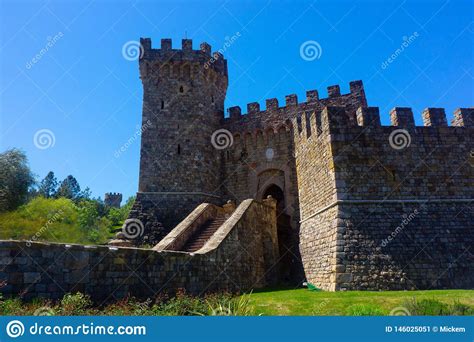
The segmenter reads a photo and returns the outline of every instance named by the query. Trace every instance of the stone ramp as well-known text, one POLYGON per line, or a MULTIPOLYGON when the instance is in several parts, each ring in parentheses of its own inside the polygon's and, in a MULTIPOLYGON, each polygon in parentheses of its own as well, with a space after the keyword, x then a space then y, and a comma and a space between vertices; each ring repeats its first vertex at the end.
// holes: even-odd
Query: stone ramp
POLYGON ((235 205, 230 202, 221 207, 208 203, 203 203, 198 206, 182 221, 156 245, 153 249, 159 251, 175 251, 193 253, 198 251, 204 247, 207 242, 213 237, 218 230, 235 211, 235 205))
POLYGON ((196 254, 207 254, 213 251, 218 251, 224 254, 228 252, 225 241, 232 235, 238 235, 237 240, 242 240, 241 233, 236 232, 245 227, 246 233, 248 233, 253 229, 249 226, 255 226, 259 233, 275 230, 271 235, 271 239, 266 233, 265 239, 271 240, 272 251, 266 251, 271 255, 278 255, 278 243, 276 229, 276 202, 272 197, 257 205, 272 208, 275 212, 268 217, 264 218, 255 212, 256 201, 251 199, 243 201, 236 209, 235 203, 229 202, 221 207, 210 203, 203 203, 198 206, 181 222, 152 249, 161 252, 176 252, 196 254), (257 223, 262 219, 266 222, 263 224, 257 223), (275 217, 271 216, 275 213, 275 217))
POLYGON ((182 251, 187 252, 194 252, 202 248, 205 244, 214 234, 218 229, 227 219, 223 216, 217 216, 217 217, 209 219, 202 224, 188 240, 185 244, 181 249, 182 251))

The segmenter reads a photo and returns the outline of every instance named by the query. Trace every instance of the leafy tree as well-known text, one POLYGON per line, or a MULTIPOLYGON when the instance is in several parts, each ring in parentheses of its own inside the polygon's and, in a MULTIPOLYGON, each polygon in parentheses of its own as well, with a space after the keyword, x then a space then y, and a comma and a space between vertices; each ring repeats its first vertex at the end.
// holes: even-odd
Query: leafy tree
POLYGON ((125 211, 126 209, 127 216, 132 207, 135 202, 136 196, 132 196, 128 198, 125 203, 122 207, 125 211))
POLYGON ((97 208, 97 204, 93 201, 87 200, 83 200, 78 204, 79 209, 78 222, 81 228, 85 229, 94 228, 96 221, 99 217, 98 209, 97 208))
POLYGON ((50 198, 55 196, 58 189, 58 182, 56 177, 55 176, 53 171, 50 171, 46 176, 41 182, 38 191, 39 194, 46 198, 50 198))
POLYGON ((113 226, 117 226, 122 224, 127 218, 132 207, 135 201, 135 196, 131 196, 133 197, 128 198, 126 202, 122 207, 118 208, 108 208, 108 212, 107 217, 111 222, 113 226))
POLYGON ((81 199, 89 199, 87 200, 91 199, 92 193, 89 187, 87 187, 82 191, 80 192, 79 197, 81 199))
POLYGON ((11 149, 0 154, 0 211, 12 210, 25 203, 28 197, 28 191, 33 184, 34 186, 34 177, 29 167, 26 155, 21 151, 17 149, 11 149))
POLYGON ((103 240, 102 232, 105 227, 109 232, 112 222, 106 217, 101 216, 100 211, 101 203, 95 200, 81 200, 78 205, 79 212, 78 215, 78 222, 79 226, 84 232, 86 238, 93 243, 97 243, 103 240))
POLYGON ((123 215, 121 208, 117 208, 111 207, 107 215, 108 218, 111 222, 113 226, 117 226, 121 224, 124 220, 123 215))
POLYGON ((80 186, 77 180, 72 175, 68 175, 61 183, 57 192, 56 197, 64 197, 72 200, 76 200, 80 198, 81 192, 80 186))

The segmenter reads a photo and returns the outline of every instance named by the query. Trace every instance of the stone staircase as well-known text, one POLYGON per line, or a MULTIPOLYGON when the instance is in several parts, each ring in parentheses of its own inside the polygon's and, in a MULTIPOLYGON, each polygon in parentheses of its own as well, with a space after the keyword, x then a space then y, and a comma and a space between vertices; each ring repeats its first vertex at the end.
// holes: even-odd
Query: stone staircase
POLYGON ((181 251, 188 252, 194 252, 202 248, 207 241, 211 238, 218 229, 227 219, 222 215, 216 217, 207 219, 203 224, 198 227, 194 234, 189 238, 185 244, 181 249, 181 251))

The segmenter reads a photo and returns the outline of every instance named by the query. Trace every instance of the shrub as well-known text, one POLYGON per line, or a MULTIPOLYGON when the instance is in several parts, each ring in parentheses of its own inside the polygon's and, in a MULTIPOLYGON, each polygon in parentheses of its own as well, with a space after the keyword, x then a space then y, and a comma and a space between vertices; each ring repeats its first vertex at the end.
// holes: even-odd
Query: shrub
POLYGON ((215 298, 207 299, 208 308, 207 315, 218 316, 249 316, 253 314, 253 309, 250 303, 250 295, 242 295, 239 297, 219 297, 215 298))
POLYGON ((460 316, 470 316, 474 315, 474 308, 468 305, 458 302, 460 301, 455 301, 452 306, 451 314, 453 315, 460 316))
POLYGON ((179 316, 201 315, 207 312, 207 307, 205 302, 200 298, 187 295, 184 290, 178 290, 175 297, 168 298, 167 296, 158 296, 155 303, 152 308, 153 315, 179 316))
POLYGON ((124 219, 121 208, 112 208, 114 207, 110 208, 107 216, 111 222, 113 226, 116 226, 120 225, 122 221, 124 221, 125 217, 124 219))
POLYGON ((0 298, 0 315, 3 316, 11 315, 12 316, 16 315, 20 315, 23 313, 23 309, 21 300, 17 298, 11 299, 4 299, 0 298))
POLYGON ((423 299, 417 302, 416 298, 411 299, 413 300, 408 301, 405 305, 408 310, 411 314, 416 316, 425 315, 448 315, 449 309, 448 305, 437 300, 433 299, 423 299))
POLYGON ((431 316, 461 315, 472 315, 474 312, 474 308, 468 305, 460 303, 458 300, 451 304, 444 303, 434 299, 424 299, 417 301, 415 297, 413 299, 405 303, 406 308, 410 311, 411 315, 420 316, 428 315, 431 316))
POLYGON ((142 302, 134 298, 126 298, 114 303, 108 305, 101 310, 101 314, 108 315, 120 316, 131 315, 135 316, 144 315, 151 315, 153 314, 151 306, 152 300, 148 298, 146 301, 142 302))
POLYGON ((86 314, 92 305, 92 302, 89 296, 78 292, 79 293, 73 294, 67 294, 63 297, 58 306, 56 310, 59 314, 64 315, 82 315, 86 314))
POLYGON ((107 217, 111 222, 112 227, 116 227, 114 228, 120 227, 127 218, 132 207, 135 201, 135 197, 133 196, 128 198, 126 202, 122 207, 118 208, 111 207, 109 208, 108 209, 107 217))

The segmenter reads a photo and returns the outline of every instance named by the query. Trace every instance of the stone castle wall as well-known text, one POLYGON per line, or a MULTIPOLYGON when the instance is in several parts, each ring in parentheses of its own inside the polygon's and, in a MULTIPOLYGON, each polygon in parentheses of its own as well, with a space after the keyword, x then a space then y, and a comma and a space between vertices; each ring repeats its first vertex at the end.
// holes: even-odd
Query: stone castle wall
POLYGON ((474 285, 474 273, 471 266, 474 260, 471 249, 474 241, 472 200, 474 176, 472 158, 474 132, 469 123, 473 114, 473 109, 463 109, 457 112, 451 128, 447 126, 444 111, 439 109, 429 109, 423 112, 425 127, 415 127, 411 109, 397 107, 391 114, 393 127, 381 127, 378 108, 362 108, 355 115, 340 108, 329 107, 322 112, 318 121, 318 114, 311 116, 308 123, 303 117, 302 127, 308 126, 310 130, 303 129, 296 134, 297 170, 302 214, 301 233, 301 248, 308 280, 328 289, 391 289, 468 288, 474 285), (327 176, 326 186, 310 188, 311 179, 323 179, 327 176), (332 250, 329 258, 320 250, 324 240, 329 242, 321 248, 332 250), (330 270, 329 282, 324 274, 330 270), (317 135, 319 122, 321 134, 317 135))
POLYGON ((123 298, 129 295, 141 298, 152 298, 160 293, 174 294, 178 289, 184 289, 188 294, 201 295, 209 292, 224 291, 240 292, 275 284, 274 267, 277 256, 269 252, 269 246, 277 246, 275 207, 253 201, 247 201, 246 205, 238 208, 239 219, 229 227, 219 244, 202 252, 189 253, 136 248, 74 245, 18 241, 0 241, 0 280, 6 283, 0 288, 0 292, 5 295, 19 295, 27 300, 39 297, 54 299, 60 298, 66 293, 81 292, 89 294, 92 298, 100 303, 123 298))
POLYGON ((472 268, 474 257, 471 249, 474 244, 472 203, 457 203, 448 201, 422 204, 418 202, 410 203, 342 204, 338 205, 345 230, 341 229, 343 239, 342 250, 344 257, 337 266, 339 271, 337 289, 366 290, 437 289, 474 288, 474 272, 472 268))
MULTIPOLYGON (((300 268, 299 231, 300 210, 296 172, 294 139, 291 130, 291 120, 299 115, 320 112, 324 106, 331 104, 346 107, 348 111, 355 113, 358 107, 367 105, 363 85, 361 81, 352 81, 349 86, 350 92, 346 94, 341 94, 339 85, 328 87, 328 98, 320 98, 316 90, 308 91, 306 102, 299 103, 296 95, 287 95, 285 106, 280 107, 276 98, 266 100, 266 110, 260 110, 259 104, 255 102, 247 105, 247 114, 242 114, 240 107, 232 107, 228 109, 229 116, 224 119, 223 127, 231 132, 234 138, 233 145, 223 152, 223 190, 226 198, 230 198, 238 202, 248 198, 254 198, 261 199, 267 188, 273 184, 278 186, 285 194, 284 213, 290 217, 292 229, 291 233, 292 237, 287 243, 292 246, 290 254, 293 259, 293 268, 300 268)), ((299 270, 293 270, 295 280, 300 282, 304 279, 299 270)))
POLYGON ((138 192, 136 195, 136 200, 129 214, 129 219, 139 219, 144 227, 143 242, 150 245, 156 244, 164 237, 195 208, 200 204, 205 202, 219 205, 223 204, 220 196, 213 194, 208 194, 196 192, 194 193, 164 193, 138 192))
POLYGON ((327 130, 321 126, 321 113, 316 112, 311 115, 312 121, 319 124, 306 129, 308 120, 306 115, 302 116, 300 122, 296 117, 293 121, 293 129, 295 144, 296 168, 297 172, 301 219, 300 234, 300 250, 307 280, 323 289, 335 290, 335 279, 330 278, 335 274, 336 245, 337 235, 336 222, 337 208, 324 209, 334 201, 337 197, 335 184, 334 167, 331 144, 327 130), (312 137, 307 138, 310 132, 312 137))
POLYGON ((240 134, 234 134, 234 144, 223 153, 224 165, 224 192, 227 198, 240 202, 248 198, 262 199, 264 192, 270 185, 275 184, 285 192, 285 212, 296 219, 294 224, 298 223, 299 212, 293 150, 293 139, 289 127, 281 127, 277 133, 270 130, 264 132, 260 131, 255 134, 248 133, 240 134))
POLYGON ((298 226, 299 220, 299 209, 293 136, 291 132, 291 120, 299 115, 319 112, 326 106, 331 104, 346 107, 347 111, 355 113, 358 107, 366 106, 366 100, 363 86, 361 81, 352 81, 350 85, 350 93, 341 95, 340 89, 338 85, 328 87, 328 98, 319 98, 317 90, 307 91, 307 101, 299 104, 296 95, 286 95, 286 106, 279 107, 277 99, 266 99, 266 110, 261 111, 258 102, 250 103, 247 107, 247 114, 242 115, 240 107, 232 107, 228 109, 229 117, 224 119, 223 127, 231 132, 235 138, 232 146, 226 150, 224 156, 224 186, 226 195, 238 201, 248 198, 261 198, 262 193, 269 184, 276 183, 286 194, 285 212, 292 217, 294 226, 298 226))

